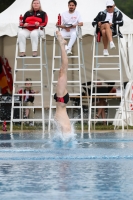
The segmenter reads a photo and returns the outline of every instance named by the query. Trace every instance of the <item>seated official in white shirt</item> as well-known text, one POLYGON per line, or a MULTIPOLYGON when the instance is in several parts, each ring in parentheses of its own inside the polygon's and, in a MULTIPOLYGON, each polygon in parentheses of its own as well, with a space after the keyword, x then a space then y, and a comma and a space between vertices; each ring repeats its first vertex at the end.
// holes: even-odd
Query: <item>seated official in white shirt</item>
POLYGON ((61 18, 61 25, 56 24, 57 27, 61 28, 61 34, 64 38, 66 37, 70 37, 70 39, 68 43, 69 44, 65 46, 66 52, 67 50, 67 55, 71 55, 72 53, 71 48, 72 50, 72 47, 75 42, 77 36, 76 35, 76 26, 83 26, 82 18, 81 17, 79 12, 75 10, 77 5, 77 2, 74 0, 70 0, 68 3, 68 8, 69 10, 65 12, 62 13, 61 18))

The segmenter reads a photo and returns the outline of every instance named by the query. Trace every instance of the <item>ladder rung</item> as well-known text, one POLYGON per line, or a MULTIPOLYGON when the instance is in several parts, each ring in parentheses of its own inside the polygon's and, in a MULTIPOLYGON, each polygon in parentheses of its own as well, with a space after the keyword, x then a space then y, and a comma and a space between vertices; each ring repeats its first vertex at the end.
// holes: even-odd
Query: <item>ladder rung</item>
MULTIPOLYGON (((120 84, 116 85, 117 84, 113 85, 109 85, 107 84, 103 85, 103 84, 100 86, 105 87, 107 87, 118 86, 119 88, 120 84)), ((90 86, 87 86, 88 89, 90 86)), ((95 84, 93 87, 95 88, 95 84)), ((85 85, 84 87, 86 87, 85 85)))
MULTIPOLYGON (((108 96, 112 95, 117 97, 116 94, 117 93, 93 93, 90 95, 95 96, 107 96, 110 95, 108 96)), ((120 94, 119 96, 121 96, 120 94)))
POLYGON ((40 59, 42 57, 38 56, 35 57, 31 56, 27 56, 23 57, 17 56, 16 59, 30 59, 28 58, 36 59, 40 59))
POLYGON ((91 81, 94 83, 100 83, 98 82, 109 83, 107 82, 111 83, 115 83, 113 82, 119 83, 122 81, 118 80, 102 80, 98 81, 100 80, 91 81))
MULTIPOLYGON (((80 95, 80 93, 69 93, 69 96, 76 96, 80 95)), ((82 96, 81 97, 82 99, 82 96)))
MULTIPOLYGON (((69 93, 69 96, 76 96, 80 95, 80 93, 69 93)), ((54 92, 52 95, 54 96, 54 92)), ((82 97, 81 96, 81 98, 82 98, 82 97)))
MULTIPOLYGON (((6 101, 2 100, 4 101, 0 101, 0 105, 4 103, 7 103, 12 104, 12 101, 10 101, 4 100, 6 101)), ((21 101, 14 101, 14 103, 21 103, 21 101)))
MULTIPOLYGON (((39 64, 24 64, 24 66, 40 66, 40 62, 39 64)), ((46 66, 48 64, 43 64, 41 65, 46 66)))
MULTIPOLYGON (((32 85, 32 86, 37 87, 41 87, 41 85, 33 84, 32 85)), ((24 85, 18 85, 17 87, 19 88, 24 87, 26 86, 24 85)), ((43 85, 43 87, 48 88, 48 85, 43 85)))
POLYGON ((19 105, 21 106, 13 106, 13 108, 43 108, 43 106, 25 106, 19 105))
MULTIPOLYGON (((78 62, 77 64, 68 64, 68 66, 79 66, 78 62)), ((82 66, 84 65, 80 63, 80 66, 82 66)))
MULTIPOLYGON (((66 106, 66 108, 83 108, 80 106, 66 106)), ((51 106, 51 108, 56 108, 56 106, 51 106)))
POLYGON ((118 55, 112 55, 106 56, 100 55, 102 56, 94 56, 94 58, 118 58, 120 56, 118 55))
MULTIPOLYGON (((79 68, 68 68, 68 71, 74 70, 73 71, 79 70, 79 68)), ((59 71, 60 69, 61 68, 57 68, 52 71, 59 71)))
MULTIPOLYGON (((31 93, 27 95, 30 96, 38 96, 43 95, 41 93, 35 94, 37 93, 31 93)), ((15 93, 14 96, 16 95, 17 96, 26 96, 26 94, 23 94, 15 93)))
MULTIPOLYGON (((10 120, 6 120, 7 123, 8 122, 12 122, 10 120)), ((4 122, 5 120, 0 120, 0 122, 4 122)))
MULTIPOLYGON (((39 81, 26 81, 26 83, 37 83, 41 84, 43 82, 39 81)), ((21 83, 25 84, 25 81, 14 81, 15 84, 21 84, 21 83)))
POLYGON ((91 106, 91 108, 121 108, 121 106, 111 106, 107 105, 109 106, 91 106))
POLYGON ((90 119, 90 121, 122 121, 122 119, 118 119, 117 117, 117 119, 113 118, 114 119, 110 118, 106 118, 104 119, 90 119))
POLYGON ((15 69, 15 71, 41 71, 41 69, 28 69, 25 68, 21 69, 15 69))
POLYGON ((81 118, 77 119, 79 118, 76 119, 75 117, 74 119, 70 119, 70 121, 82 121, 82 119, 81 118))
POLYGON ((97 65, 107 65, 105 66, 110 65, 119 65, 119 63, 97 63, 97 65))
MULTIPOLYGON (((80 81, 67 81, 67 83, 80 83, 80 81)), ((59 81, 54 81, 51 83, 57 83, 59 81)))
POLYGON ((93 68, 93 70, 100 70, 98 71, 102 70, 100 71, 105 70, 119 70, 121 68, 93 68))
POLYGON ((75 86, 79 87, 79 83, 78 85, 73 84, 75 85, 72 85, 68 84, 67 87, 77 87, 75 86))
POLYGON ((41 118, 42 119, 31 119, 27 118, 29 119, 12 119, 13 122, 18 122, 23 121, 21 122, 34 121, 43 121, 41 122, 45 121, 41 118))
POLYGON ((132 112, 133 114, 133 110, 127 110, 125 111, 124 109, 124 112, 132 112))
MULTIPOLYGON (((82 119, 80 117, 79 119, 77 118, 78 119, 74 118, 72 119, 68 119, 71 121, 82 121, 82 119)), ((51 121, 56 121, 53 119, 51 119, 51 121)))
MULTIPOLYGON (((68 58, 78 58, 80 56, 68 56, 68 58)), ((54 56, 54 58, 61 58, 61 56, 54 56)))

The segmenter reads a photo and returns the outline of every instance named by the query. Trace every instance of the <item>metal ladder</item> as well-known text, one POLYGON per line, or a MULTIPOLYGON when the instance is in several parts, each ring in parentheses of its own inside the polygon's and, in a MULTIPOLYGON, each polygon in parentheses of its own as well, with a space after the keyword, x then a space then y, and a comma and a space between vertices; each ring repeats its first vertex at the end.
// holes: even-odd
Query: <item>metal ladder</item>
MULTIPOLYGON (((127 131, 128 129, 128 125, 132 126, 132 122, 133 118, 132 119, 133 108, 132 110, 133 102, 133 97, 132 99, 133 95, 132 91, 133 87, 133 82, 131 79, 128 83, 128 85, 125 90, 124 95, 125 93, 125 99, 122 99, 121 104, 123 107, 124 116, 123 121, 124 121, 124 125, 127 126, 127 131), (125 101, 126 107, 124 104, 125 101)), ((120 118, 122 117, 122 113, 120 109, 118 109, 115 115, 115 120, 116 118, 120 118)), ((116 121, 114 120, 113 124, 115 128, 116 129, 117 129, 121 126, 120 121, 116 121)))
MULTIPOLYGON (((72 80, 68 80, 67 83, 68 91, 69 91, 71 87, 72 92, 69 93, 70 97, 75 97, 80 96, 80 104, 79 106, 71 105, 67 105, 67 108, 72 109, 74 108, 79 110, 79 117, 74 118, 70 118, 70 121, 73 122, 80 121, 81 123, 81 133, 83 137, 83 117, 82 98, 82 94, 81 75, 81 68, 83 69, 84 73, 84 79, 86 82, 86 76, 84 60, 82 45, 82 32, 80 27, 78 27, 76 28, 77 38, 77 55, 69 56, 67 58, 72 60, 72 63, 69 63, 68 66, 68 72, 71 72, 71 74, 75 72, 76 74, 76 72, 78 73, 77 78, 78 76, 77 80, 73 80, 71 77, 72 80), (74 87, 78 87, 78 92, 75 92, 74 89, 74 87), (77 63, 73 63, 77 58, 78 62, 77 63)), ((50 100, 49 119, 49 126, 48 130, 50 135, 51 126, 51 122, 54 121, 53 115, 54 115, 52 111, 56 108, 56 107, 55 103, 53 99, 54 93, 54 87, 57 83, 55 75, 56 71, 59 71, 60 69, 59 67, 61 63, 60 64, 61 60, 60 52, 59 50, 56 54, 56 46, 57 44, 56 37, 54 37, 53 44, 53 49, 52 68, 51 87, 50 97, 51 96, 50 100), (58 65, 55 63, 58 58, 58 65), (57 54, 59 55, 56 55, 57 54)), ((66 39, 70 39, 68 38, 63 38, 66 39)))
POLYGON ((119 86, 120 88, 120 98, 122 102, 122 99, 125 103, 125 99, 123 96, 123 84, 122 77, 123 79, 122 72, 122 68, 120 51, 121 45, 119 36, 117 34, 118 50, 118 54, 116 55, 102 56, 104 55, 98 55, 98 50, 99 50, 98 46, 98 42, 96 40, 96 34, 94 34, 93 41, 93 48, 92 67, 91 88, 91 92, 90 103, 89 112, 88 131, 90 133, 92 126, 92 121, 94 124, 94 130, 95 128, 95 123, 98 121, 114 121, 114 118, 113 119, 109 118, 103 119, 95 119, 96 113, 96 109, 98 108, 117 109, 121 110, 121 118, 117 118, 115 119, 116 121, 120 121, 122 125, 122 130, 124 130, 124 124, 123 119, 124 117, 123 108, 122 104, 118 105, 97 106, 96 103, 96 96, 101 96, 103 95, 108 96, 115 95, 115 93, 97 93, 96 88, 95 89, 95 93, 93 93, 93 86, 99 82, 97 79, 98 75, 98 72, 102 72, 101 71, 105 72, 114 71, 115 74, 118 70, 119 77, 117 80, 113 80, 113 78, 110 79, 112 80, 100 80, 103 84, 105 84, 109 82, 111 83, 115 82, 115 86, 119 86), (113 60, 114 58, 118 60, 118 62, 113 62, 113 60), (94 96, 94 105, 92 105, 92 99, 94 96), (92 108, 94 111, 94 116, 92 116, 92 108), (106 62, 106 60, 109 60, 110 58, 111 62, 106 62), (102 62, 99 62, 99 61, 102 57, 102 62))
MULTIPOLYGON (((48 66, 46 50, 46 39, 45 30, 43 27, 44 35, 42 38, 40 35, 39 39, 40 55, 36 57, 29 56, 23 57, 19 57, 18 54, 18 39, 17 37, 16 45, 15 60, 14 69, 13 84, 12 103, 11 114, 10 131, 14 130, 13 129, 13 122, 21 122, 21 126, 23 126, 23 123, 29 121, 38 122, 42 122, 42 129, 44 132, 45 128, 45 124, 44 105, 44 87, 47 88, 45 87, 49 88, 49 79, 48 66), (23 104, 22 104, 19 106, 15 106, 14 104, 15 96, 20 96, 23 100, 23 96, 25 96, 25 94, 20 94, 16 93, 16 87, 22 86, 20 87, 24 88, 24 87, 25 82, 24 77, 27 72, 32 73, 32 72, 39 73, 39 80, 35 81, 28 81, 25 83, 32 83, 32 86, 35 87, 39 87, 40 90, 38 94, 34 94, 35 97, 38 96, 41 98, 41 105, 39 106, 30 106, 29 108, 33 109, 37 108, 41 109, 41 118, 33 119, 23 119, 23 109, 28 108, 27 106, 23 106, 23 104), (14 109, 21 109, 22 111, 20 115, 20 119, 14 119, 14 109), (44 85, 43 78, 43 71, 44 67, 46 69, 47 79, 47 85, 44 85), (17 79, 17 73, 19 73, 22 75, 22 79, 21 81, 17 79), (22 64, 18 66, 18 62, 22 60, 22 64), (28 62, 29 60, 29 64, 28 62), (35 63, 36 61, 36 65, 35 63)), ((28 94, 29 96, 32 95, 33 97, 33 94, 28 94)))

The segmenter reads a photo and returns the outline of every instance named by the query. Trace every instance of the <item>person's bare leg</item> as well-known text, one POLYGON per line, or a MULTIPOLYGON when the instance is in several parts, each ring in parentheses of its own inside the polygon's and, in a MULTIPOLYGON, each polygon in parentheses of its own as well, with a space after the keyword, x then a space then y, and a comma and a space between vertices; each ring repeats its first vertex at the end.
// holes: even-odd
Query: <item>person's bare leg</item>
MULTIPOLYGON (((61 68, 59 72, 59 76, 57 84, 56 92, 58 97, 62 97, 66 94, 67 90, 67 74, 68 64, 68 60, 67 55, 65 49, 66 42, 61 35, 59 31, 56 32, 57 36, 57 39, 59 43, 61 51, 61 68)), ((60 103, 58 103, 58 107, 57 105, 56 110, 55 119, 56 121, 60 127, 63 134, 70 133, 71 133, 71 126, 69 118, 67 114, 66 109, 65 110, 63 109, 65 112, 61 112, 60 114, 60 109, 57 110, 57 107, 60 108, 60 103)))
POLYGON ((99 108, 98 109, 98 113, 97 114, 98 118, 99 118, 101 114, 101 110, 103 109, 99 108))
POLYGON ((104 28, 102 31, 102 39, 104 47, 104 49, 107 49, 108 47, 108 39, 104 28))
MULTIPOLYGON (((101 32, 104 34, 103 38, 104 37, 103 41, 105 39, 105 35, 106 35, 107 39, 110 44, 110 49, 116 48, 115 47, 115 46, 113 42, 112 36, 112 32, 110 28, 110 24, 107 23, 103 24, 100 28, 101 32), (105 31, 105 34, 104 33, 105 31)), ((106 48, 106 41, 104 41, 104 44, 106 48)))
POLYGON ((65 50, 65 46, 67 43, 64 39, 59 31, 56 31, 57 37, 57 39, 59 43, 61 50, 61 62, 62 60, 61 64, 62 64, 61 68, 66 71, 68 67, 68 60, 67 55, 65 50))
POLYGON ((105 24, 105 29, 108 40, 110 43, 112 40, 112 32, 110 28, 110 25, 109 24, 105 24))
POLYGON ((105 118, 105 109, 103 108, 102 111, 101 116, 104 120, 105 118))
POLYGON ((104 99, 100 99, 98 104, 96 105, 100 106, 102 107, 100 108, 98 108, 98 111, 97 116, 100 117, 100 114, 102 118, 102 115, 104 108, 103 109, 102 106, 105 106, 106 104, 104 99))
POLYGON ((29 108, 25 109, 25 116, 28 117, 29 115, 29 109, 27 109, 29 108))
MULTIPOLYGON (((102 110, 102 108, 98 108, 98 114, 97 112, 96 118, 99 118, 101 114, 102 110)), ((100 106, 101 106, 101 102, 99 102, 95 105, 100 106)))
POLYGON ((102 118, 103 120, 104 118, 103 125, 106 125, 105 117, 106 119, 105 113, 105 109, 103 109, 101 114, 102 118))
MULTIPOLYGON (((103 108, 101 115, 103 120, 104 119, 105 120, 106 118, 105 112, 105 108, 103 108)), ((106 101, 104 100, 103 99, 102 105, 105 106, 107 105, 106 101)), ((106 121, 105 121, 103 121, 103 124, 106 125, 106 121)))
POLYGON ((59 31, 56 32, 57 36, 57 39, 59 43, 61 51, 61 67, 59 72, 59 76, 57 84, 56 92, 57 92, 58 97, 64 96, 66 94, 67 90, 66 87, 67 89, 67 75, 68 63, 68 59, 65 49, 66 42, 59 31))
POLYGON ((106 23, 102 25, 101 28, 101 33, 103 29, 104 31, 105 29, 105 32, 107 36, 109 42, 113 41, 112 40, 112 32, 110 28, 110 25, 107 23, 106 23))

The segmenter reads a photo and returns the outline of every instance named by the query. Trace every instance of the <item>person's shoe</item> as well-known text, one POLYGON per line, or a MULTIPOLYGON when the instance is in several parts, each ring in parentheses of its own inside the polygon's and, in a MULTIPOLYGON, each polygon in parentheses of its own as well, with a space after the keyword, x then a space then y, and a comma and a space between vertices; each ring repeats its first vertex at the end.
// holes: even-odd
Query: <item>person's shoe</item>
POLYGON ((72 53, 70 49, 67 49, 67 54, 68 56, 72 55, 72 53))
POLYGON ((106 49, 103 50, 103 55, 105 56, 109 56, 108 50, 106 49))
POLYGON ((65 50, 67 51, 68 50, 68 46, 66 44, 65 46, 65 50))
POLYGON ((32 57, 37 57, 39 55, 32 55, 32 57))
POLYGON ((29 122, 29 126, 34 126, 33 122, 29 122))
MULTIPOLYGON (((97 113, 95 119, 99 119, 99 115, 98 117, 97 113)), ((93 122, 95 123, 93 124, 95 124, 99 121, 97 120, 93 122)))
POLYGON ((25 57, 26 56, 25 53, 20 53, 19 57, 25 57))
POLYGON ((110 45, 110 49, 112 49, 116 48, 113 42, 111 40, 110 45))
POLYGON ((24 115, 23 119, 24 117, 24 119, 28 119, 28 117, 24 115))
POLYGON ((37 57, 37 55, 38 57, 37 52, 33 52, 32 57, 37 57))
MULTIPOLYGON (((24 121, 25 126, 26 125, 30 123, 28 121, 24 121)), ((23 118, 24 119, 28 119, 28 117, 24 115, 23 118)))

